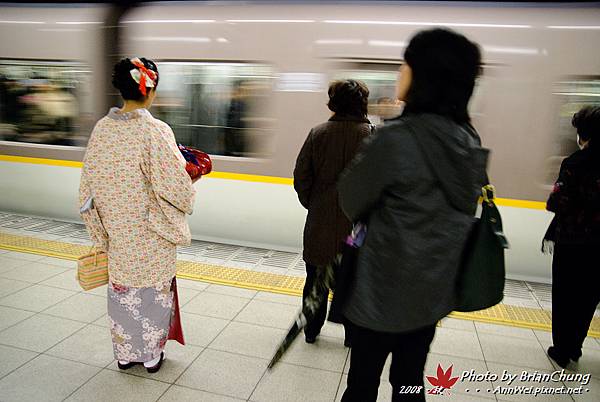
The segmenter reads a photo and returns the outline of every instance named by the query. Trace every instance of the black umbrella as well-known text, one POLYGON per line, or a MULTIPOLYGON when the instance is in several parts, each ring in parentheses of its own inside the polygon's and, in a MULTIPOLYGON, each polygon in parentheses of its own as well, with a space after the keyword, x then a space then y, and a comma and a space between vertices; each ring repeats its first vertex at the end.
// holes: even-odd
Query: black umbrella
MULTIPOLYGON (((319 295, 329 291, 335 287, 334 276, 336 262, 318 269, 316 278, 313 287, 304 301, 303 307, 297 315, 294 321, 283 340, 276 351, 267 368, 271 370, 274 365, 283 355, 291 345, 295 339, 305 326, 314 319, 316 313, 321 305, 321 301, 319 295)), ((339 261, 341 259, 339 255, 336 261, 339 261)))
POLYGON ((297 336, 307 324, 313 320, 321 304, 319 296, 330 289, 335 290, 329 313, 328 321, 336 323, 344 323, 342 308, 348 296, 354 276, 358 249, 363 244, 366 234, 366 226, 358 222, 354 227, 351 234, 342 245, 342 253, 337 255, 333 262, 317 270, 317 275, 313 287, 304 301, 304 307, 298 314, 283 340, 276 351, 268 366, 270 370, 283 355, 291 345, 297 336))

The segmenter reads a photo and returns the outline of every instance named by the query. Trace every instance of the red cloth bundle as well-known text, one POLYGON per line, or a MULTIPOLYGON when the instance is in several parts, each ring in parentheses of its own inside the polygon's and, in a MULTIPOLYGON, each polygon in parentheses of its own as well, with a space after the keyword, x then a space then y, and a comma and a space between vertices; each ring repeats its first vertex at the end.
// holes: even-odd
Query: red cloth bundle
POLYGON ((177 289, 176 278, 173 278, 172 284, 171 288, 174 293, 173 308, 173 316, 172 316, 168 335, 167 340, 174 340, 178 342, 182 345, 185 345, 185 341, 184 339, 180 316, 178 294, 177 289))
POLYGON ((211 172, 212 170, 212 162, 208 154, 204 152, 190 147, 186 147, 180 144, 179 145, 179 149, 182 154, 187 161, 186 168, 187 173, 189 174, 192 180, 196 179, 211 172))

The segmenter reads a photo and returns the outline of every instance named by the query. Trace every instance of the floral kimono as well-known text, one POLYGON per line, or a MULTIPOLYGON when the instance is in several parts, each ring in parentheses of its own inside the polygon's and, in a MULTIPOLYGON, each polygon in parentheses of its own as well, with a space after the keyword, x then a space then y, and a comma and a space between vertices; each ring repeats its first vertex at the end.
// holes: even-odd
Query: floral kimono
POLYGON ((99 121, 92 132, 85 154, 80 186, 80 206, 84 211, 81 215, 96 246, 107 252, 109 269, 108 310, 116 359, 123 361, 148 361, 159 356, 167 339, 175 304, 174 279, 176 272, 177 245, 189 244, 191 238, 185 215, 192 213, 195 192, 190 178, 185 169, 185 160, 178 150, 172 130, 166 123, 154 118, 145 108, 120 114, 117 108, 112 108, 107 116, 99 121))

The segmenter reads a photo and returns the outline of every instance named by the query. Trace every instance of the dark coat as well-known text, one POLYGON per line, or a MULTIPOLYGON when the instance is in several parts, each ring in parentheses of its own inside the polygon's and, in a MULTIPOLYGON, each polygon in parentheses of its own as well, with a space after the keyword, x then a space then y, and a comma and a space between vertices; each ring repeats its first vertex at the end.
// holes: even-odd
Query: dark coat
POLYGON ((557 245, 564 244, 600 244, 600 150, 591 147, 574 153, 562 162, 558 179, 547 202, 547 209, 555 213, 555 218, 545 238, 555 241, 557 245))
POLYGON ((367 223, 367 237, 359 252, 355 279, 344 313, 352 322, 366 328, 380 332, 399 333, 434 324, 454 309, 456 300, 456 281, 460 257, 473 224, 478 196, 486 180, 485 166, 488 152, 481 147, 477 133, 469 126, 460 126, 446 118, 431 114, 407 115, 388 123, 378 131, 342 175, 338 187, 342 209, 352 221, 360 220, 367 223))
POLYGON ((294 186, 300 202, 308 211, 307 217, 304 229, 304 249, 303 256, 306 263, 311 265, 322 266, 330 263, 341 250, 341 243, 351 230, 351 224, 339 207, 338 196, 336 185, 339 175, 355 155, 364 138, 370 134, 370 122, 365 118, 360 118, 334 115, 329 121, 313 128, 310 132, 298 156, 294 172, 294 186))

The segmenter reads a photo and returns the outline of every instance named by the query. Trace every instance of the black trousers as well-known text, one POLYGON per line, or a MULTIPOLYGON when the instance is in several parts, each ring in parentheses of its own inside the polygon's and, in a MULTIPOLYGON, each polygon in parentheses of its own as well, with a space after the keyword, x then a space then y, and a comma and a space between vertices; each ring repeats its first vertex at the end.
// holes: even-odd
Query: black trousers
POLYGON ((392 353, 392 359, 389 380, 393 388, 392 402, 407 401, 425 401, 423 373, 429 348, 434 336, 436 328, 435 324, 414 331, 403 333, 386 333, 378 332, 354 325, 351 355, 351 361, 346 390, 343 395, 342 402, 376 402, 381 374, 388 355, 392 353), (421 392, 417 394, 404 394, 399 392, 403 386, 421 386, 421 392))
POLYGON ((563 245, 557 244, 554 250, 552 269, 552 329, 553 343, 557 353, 566 358, 581 356, 581 350, 596 308, 600 300, 600 288, 598 284, 600 280, 600 271, 598 267, 599 253, 595 246, 587 245, 563 245))
MULTIPOLYGON (((327 312, 329 288, 318 295, 318 299, 321 301, 320 306, 313 321, 308 323, 304 329, 305 335, 312 338, 318 336, 325 322, 327 312)), ((306 269, 307 275, 303 291, 303 306, 308 295, 312 289, 317 276, 318 266, 306 264, 306 269)), ((352 324, 348 321, 343 323, 345 331, 345 341, 352 341, 352 324)))

